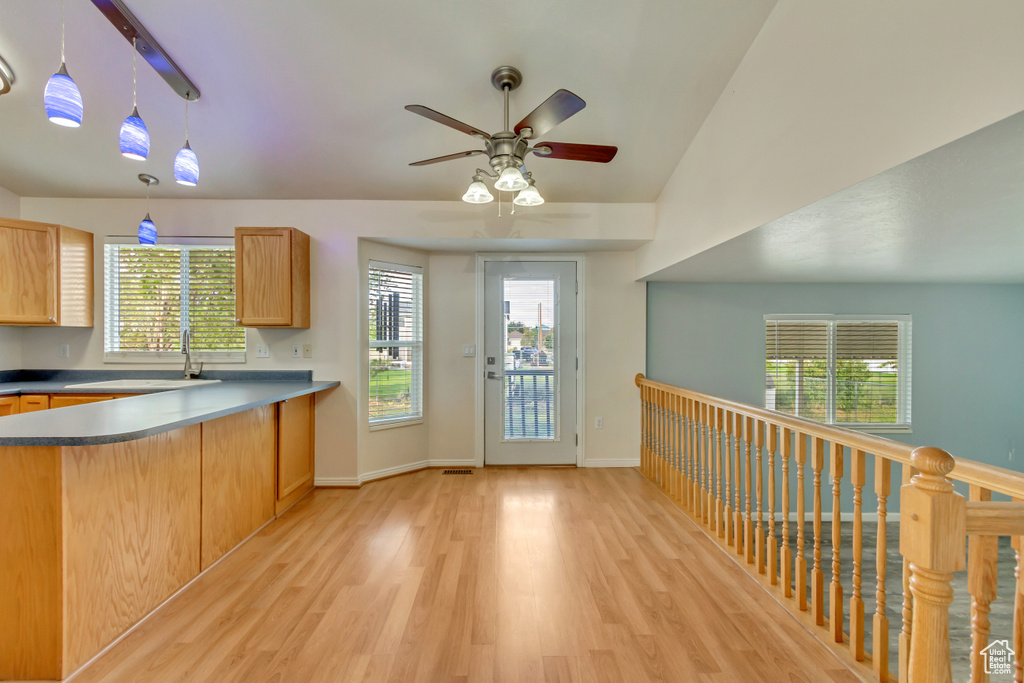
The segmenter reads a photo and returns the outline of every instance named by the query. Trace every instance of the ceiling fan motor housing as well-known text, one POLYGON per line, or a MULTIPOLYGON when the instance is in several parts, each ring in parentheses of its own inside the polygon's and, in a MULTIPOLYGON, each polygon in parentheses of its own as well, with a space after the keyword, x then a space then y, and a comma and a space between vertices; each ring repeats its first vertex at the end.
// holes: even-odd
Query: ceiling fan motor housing
POLYGON ((521 167, 524 163, 524 159, 529 148, 529 142, 509 131, 494 134, 489 140, 485 140, 485 144, 492 169, 497 173, 509 166, 521 167))

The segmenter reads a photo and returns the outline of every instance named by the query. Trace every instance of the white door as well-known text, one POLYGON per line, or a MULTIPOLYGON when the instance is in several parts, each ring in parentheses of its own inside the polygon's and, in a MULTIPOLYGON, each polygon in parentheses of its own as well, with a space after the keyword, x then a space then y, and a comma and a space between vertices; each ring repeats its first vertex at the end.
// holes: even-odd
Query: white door
POLYGON ((577 337, 576 327, 577 305, 576 264, 572 262, 521 262, 489 261, 485 264, 485 436, 485 465, 563 465, 576 463, 577 337))

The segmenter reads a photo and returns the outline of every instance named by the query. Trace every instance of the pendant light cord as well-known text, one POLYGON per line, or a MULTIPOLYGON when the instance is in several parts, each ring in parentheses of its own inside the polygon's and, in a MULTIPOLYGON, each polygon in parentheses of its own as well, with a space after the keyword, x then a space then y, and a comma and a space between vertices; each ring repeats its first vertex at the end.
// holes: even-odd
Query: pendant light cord
POLYGON ((133 109, 137 108, 137 85, 136 62, 137 49, 136 45, 137 37, 133 37, 132 46, 133 44, 133 109))
POLYGON ((64 64, 65 60, 65 4, 64 0, 61 0, 61 19, 62 23, 61 46, 61 63, 64 64))
POLYGON ((189 138, 189 124, 188 111, 189 101, 186 96, 185 103, 185 107, 186 129, 186 144, 188 144, 189 138))

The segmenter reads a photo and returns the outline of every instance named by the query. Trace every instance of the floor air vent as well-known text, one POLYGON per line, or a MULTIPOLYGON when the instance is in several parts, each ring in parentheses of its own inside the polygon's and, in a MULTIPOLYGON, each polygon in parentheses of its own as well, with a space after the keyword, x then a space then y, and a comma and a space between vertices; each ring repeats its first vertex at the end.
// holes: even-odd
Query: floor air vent
POLYGON ((469 475, 473 474, 473 469, 445 469, 441 474, 447 475, 451 474, 460 475, 469 475))

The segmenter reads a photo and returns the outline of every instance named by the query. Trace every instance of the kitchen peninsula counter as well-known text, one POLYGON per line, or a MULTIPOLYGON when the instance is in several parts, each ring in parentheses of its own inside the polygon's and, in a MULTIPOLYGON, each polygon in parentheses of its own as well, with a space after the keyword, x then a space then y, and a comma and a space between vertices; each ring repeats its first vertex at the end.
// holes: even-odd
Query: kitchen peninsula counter
MULTIPOLYGON (((0 616, 0 680, 60 680, 72 673, 313 488, 316 393, 340 384, 277 375, 274 380, 225 381, 160 391, 135 387, 125 392, 147 394, 0 417, 0 616)), ((0 373, 0 395, 112 394, 111 388, 75 386, 89 381, 126 378, 125 373, 38 377, 0 373)))

